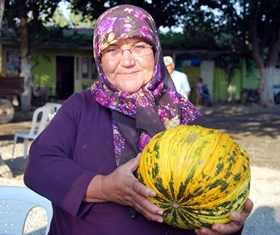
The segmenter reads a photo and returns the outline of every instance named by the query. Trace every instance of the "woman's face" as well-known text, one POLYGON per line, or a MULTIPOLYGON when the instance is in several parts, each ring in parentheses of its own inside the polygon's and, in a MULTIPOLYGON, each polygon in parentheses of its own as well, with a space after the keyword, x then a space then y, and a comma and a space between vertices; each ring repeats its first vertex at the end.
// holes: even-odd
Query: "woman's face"
POLYGON ((123 39, 111 45, 102 52, 102 57, 101 61, 103 70, 109 82, 120 90, 125 92, 132 93, 138 91, 141 87, 149 82, 152 78, 154 71, 155 63, 154 54, 151 48, 147 48, 149 54, 147 55, 134 57, 129 50, 132 46, 151 46, 142 40, 137 38, 131 38, 129 39, 123 39), (123 50, 122 55, 120 58, 113 60, 107 60, 104 53, 108 53, 110 51, 116 50, 117 47, 123 50))

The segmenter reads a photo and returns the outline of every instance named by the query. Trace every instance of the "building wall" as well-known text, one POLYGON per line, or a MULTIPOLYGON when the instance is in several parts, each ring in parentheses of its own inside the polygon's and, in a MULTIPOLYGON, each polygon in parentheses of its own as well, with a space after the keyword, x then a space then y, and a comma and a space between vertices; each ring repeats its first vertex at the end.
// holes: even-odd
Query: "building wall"
POLYGON ((241 99, 241 86, 243 79, 242 70, 240 69, 236 70, 233 76, 233 78, 230 84, 228 86, 228 76, 224 70, 220 68, 215 68, 214 77, 215 75, 215 87, 214 100, 217 102, 224 102, 229 101, 229 93, 233 94, 232 95, 232 100, 230 101, 237 101, 241 99))
POLYGON ((92 82, 91 67, 92 66, 89 62, 88 67, 89 65, 88 72, 88 76, 84 77, 82 73, 82 58, 87 58, 90 62, 92 59, 91 51, 84 51, 86 52, 80 51, 81 52, 73 51, 57 51, 50 50, 46 51, 38 51, 34 52, 33 57, 33 68, 32 70, 34 78, 34 82, 39 86, 44 87, 46 86, 51 88, 52 95, 56 95, 56 56, 65 56, 74 57, 74 65, 73 69, 74 79, 74 92, 77 92, 83 90, 83 83, 89 84, 88 83, 92 82))
MULTIPOLYGON (((92 50, 68 50, 43 50, 35 51, 33 55, 33 79, 37 86, 43 87, 47 86, 51 88, 51 95, 56 95, 56 56, 73 56, 74 58, 75 64, 73 69, 75 82, 75 92, 82 91, 80 90, 88 89, 93 80, 97 78, 96 69, 94 64, 92 61, 92 50), (86 78, 83 74, 83 58, 88 58, 88 74, 86 78)), ((194 88, 196 79, 202 77, 206 85, 207 83, 211 95, 214 102, 226 102, 228 99, 228 88, 227 75, 223 69, 215 67, 214 61, 201 61, 198 63, 192 63, 192 61, 186 60, 176 61, 176 69, 183 71, 187 74, 192 90, 190 99, 193 103, 195 100, 194 88)), ((243 60, 241 68, 235 72, 230 88, 231 89, 233 101, 237 101, 241 99, 241 88, 256 88, 258 85, 260 77, 257 68, 253 68, 247 69, 245 60, 243 60)), ((2 51, 0 45, 0 66, 1 72, 6 73, 9 66, 8 64, 7 55, 8 52, 19 52, 19 48, 2 46, 2 51)), ((13 68, 19 62, 16 62, 10 67, 13 68)))
POLYGON ((39 51, 41 52, 34 52, 33 57, 33 67, 32 71, 33 75, 33 81, 37 86, 38 87, 49 87, 50 89, 51 95, 55 96, 56 86, 56 53, 52 51, 44 52, 39 51))
POLYGON ((206 83, 207 85, 211 96, 212 98, 215 92, 215 88, 214 84, 215 84, 214 80, 214 76, 215 66, 214 61, 210 60, 206 60, 204 61, 193 63, 190 61, 185 61, 181 64, 183 65, 182 71, 186 73, 192 90, 191 89, 190 101, 194 103, 195 103, 195 91, 196 81, 198 78, 202 78, 205 85, 206 83))
POLYGON ((235 71, 231 82, 228 87, 228 76, 224 69, 215 66, 215 62, 210 60, 201 61, 200 63, 194 66, 191 61, 185 61, 181 63, 183 66, 182 70, 188 75, 188 78, 192 88, 192 91, 190 100, 194 103, 195 97, 194 87, 195 85, 195 80, 200 77, 203 78, 204 84, 208 84, 209 91, 214 102, 225 102, 229 101, 229 93, 232 97, 232 101, 241 101, 241 92, 242 88, 256 88, 259 82, 258 69, 253 69, 249 74, 246 65, 246 61, 242 59, 240 68, 235 71))
POLYGON ((214 61, 202 61, 200 67, 201 67, 200 72, 201 70, 200 76, 203 80, 203 83, 208 86, 209 92, 211 97, 213 97, 214 91, 214 73, 215 65, 214 61))
MULTIPOLYGON (((32 70, 33 78, 33 82, 39 87, 49 87, 51 91, 51 95, 56 96, 56 56, 74 56, 75 65, 73 69, 75 87, 74 92, 82 91, 84 87, 88 87, 96 76, 97 75, 92 73, 96 73, 96 69, 92 62, 93 57, 90 49, 71 48, 69 49, 55 49, 57 50, 46 49, 34 50, 33 55, 32 70), (88 74, 86 78, 82 72, 82 62, 84 58, 87 58, 89 62, 88 65, 88 74), (78 71, 74 70, 79 67, 78 71)), ((0 44, 0 73, 4 75, 13 76, 18 76, 20 71, 20 52, 20 48, 13 46, 9 46, 0 44)))

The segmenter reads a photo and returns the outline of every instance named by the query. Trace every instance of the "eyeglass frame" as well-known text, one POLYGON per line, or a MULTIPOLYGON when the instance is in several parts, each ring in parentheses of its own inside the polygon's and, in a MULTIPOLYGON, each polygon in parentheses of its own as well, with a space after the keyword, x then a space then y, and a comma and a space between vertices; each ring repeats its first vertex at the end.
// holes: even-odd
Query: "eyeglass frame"
MULTIPOLYGON (((112 61, 120 59, 123 55, 124 51, 129 51, 132 56, 135 57, 140 57, 150 55, 150 54, 138 56, 139 55, 134 55, 133 52, 133 48, 137 48, 137 46, 140 46, 144 48, 142 49, 150 48, 152 52, 151 54, 154 53, 153 46, 151 45, 139 45, 135 44, 137 45, 133 45, 129 48, 123 49, 116 46, 115 48, 118 52, 122 52, 119 54, 122 55, 118 58, 114 59, 104 59, 107 61, 112 61)), ((108 47, 102 51, 101 50, 101 55, 104 56, 104 51, 106 55, 106 51, 110 46, 108 47)))

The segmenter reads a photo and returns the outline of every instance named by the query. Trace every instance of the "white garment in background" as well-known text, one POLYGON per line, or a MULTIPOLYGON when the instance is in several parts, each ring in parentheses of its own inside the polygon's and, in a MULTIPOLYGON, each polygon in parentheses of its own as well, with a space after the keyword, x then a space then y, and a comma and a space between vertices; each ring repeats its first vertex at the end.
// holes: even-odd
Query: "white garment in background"
POLYGON ((174 70, 171 75, 171 77, 176 88, 177 92, 187 99, 188 99, 187 95, 186 93, 191 91, 190 85, 189 84, 187 75, 185 73, 174 70))

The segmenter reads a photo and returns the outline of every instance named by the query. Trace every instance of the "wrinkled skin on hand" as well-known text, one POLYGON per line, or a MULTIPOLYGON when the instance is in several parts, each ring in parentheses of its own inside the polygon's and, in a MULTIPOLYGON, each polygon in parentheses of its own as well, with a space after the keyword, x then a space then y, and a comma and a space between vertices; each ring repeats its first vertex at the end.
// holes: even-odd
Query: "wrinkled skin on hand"
MULTIPOLYGON (((87 195, 84 201, 93 202, 102 202, 109 201, 128 206, 133 208, 143 215, 149 220, 156 221, 162 223, 163 221, 163 210, 148 200, 148 197, 155 197, 156 193, 152 189, 148 188, 140 182, 138 180, 133 173, 138 167, 140 159, 140 153, 136 158, 132 159, 123 165, 119 166, 118 168, 108 175, 103 176, 99 175, 96 181, 99 189, 97 191, 95 186, 90 187, 94 193, 98 191, 98 197, 87 195)), ((223 224, 215 224, 210 228, 205 228, 195 229, 196 234, 201 235, 221 235, 232 234, 240 230, 244 224, 245 221, 251 212, 253 207, 253 203, 249 198, 246 202, 244 209, 241 213, 234 212, 230 214, 231 223, 223 224)))
POLYGON ((132 207, 142 214, 149 220, 151 220, 159 222, 163 222, 163 210, 148 200, 148 197, 155 197, 156 193, 152 189, 148 188, 138 181, 138 179, 133 175, 133 171, 134 171, 138 168, 140 157, 140 153, 136 158, 132 159, 125 164, 120 166, 110 174, 103 177, 102 184, 103 191, 107 201, 112 201, 124 205, 132 207), (109 191, 111 193, 105 193, 109 191))
POLYGON ((249 199, 248 199, 245 204, 244 210, 240 213, 234 212, 230 214, 230 216, 231 222, 230 222, 226 224, 216 224, 212 225, 211 229, 207 228, 196 229, 195 232, 199 235, 219 235, 232 234, 240 230, 244 224, 247 218, 251 212, 253 208, 253 202, 249 199))

